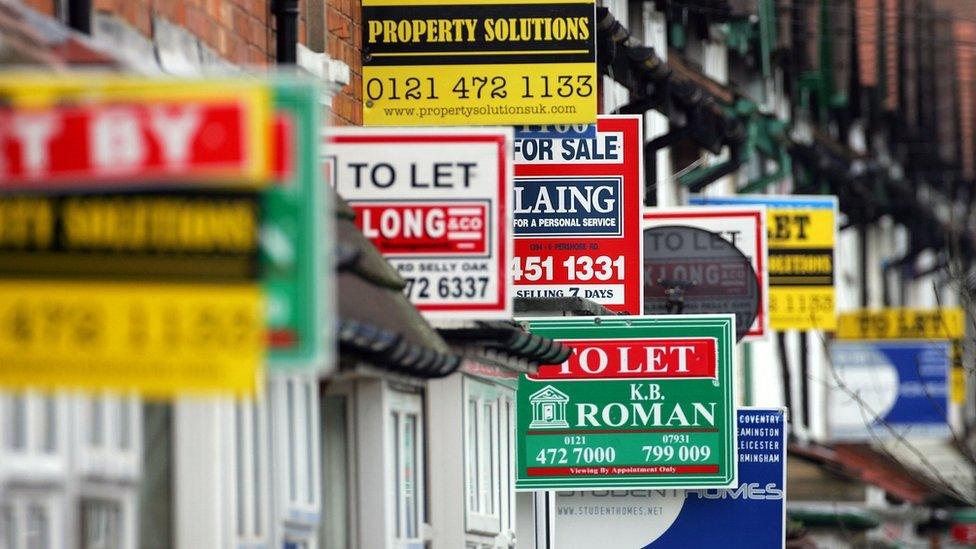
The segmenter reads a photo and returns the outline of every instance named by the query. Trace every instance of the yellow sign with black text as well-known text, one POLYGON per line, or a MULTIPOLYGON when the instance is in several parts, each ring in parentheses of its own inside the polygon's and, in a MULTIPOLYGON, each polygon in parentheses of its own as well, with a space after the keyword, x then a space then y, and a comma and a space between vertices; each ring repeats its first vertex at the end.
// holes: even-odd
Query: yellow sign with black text
POLYGON ((833 329, 835 321, 834 260, 834 250, 836 233, 836 218, 834 209, 780 208, 768 208, 767 213, 767 232, 769 253, 770 325, 774 330, 797 329, 833 329))
POLYGON ((962 339, 965 334, 964 311, 957 306, 937 309, 889 308, 877 310, 860 310, 839 314, 836 336, 840 339, 892 339, 933 340, 962 339))
POLYGON ((540 0, 511 3, 477 0, 437 3, 428 0, 363 0, 362 25, 363 63, 362 89, 364 126, 388 126, 502 125, 596 123, 597 97, 595 6, 593 0, 540 0))
POLYGON ((963 347, 962 342, 965 335, 965 313, 961 307, 947 307, 934 309, 890 308, 875 310, 860 310, 839 314, 836 334, 838 339, 853 340, 937 340, 950 342, 950 396, 953 403, 962 403, 965 399, 965 373, 963 365, 963 347))
POLYGON ((258 386, 265 346, 263 293, 257 283, 223 284, 58 282, 9 279, 0 281, 0 386, 18 388, 31 387, 47 389, 70 387, 135 391, 147 397, 166 398, 185 393, 216 391, 252 394, 258 386))

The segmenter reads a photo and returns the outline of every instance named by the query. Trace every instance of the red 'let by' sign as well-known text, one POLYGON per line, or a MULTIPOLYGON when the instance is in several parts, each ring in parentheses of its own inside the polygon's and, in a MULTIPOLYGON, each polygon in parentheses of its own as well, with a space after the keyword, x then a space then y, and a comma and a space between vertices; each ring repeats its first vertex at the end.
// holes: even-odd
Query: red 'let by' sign
POLYGON ((717 365, 716 342, 714 338, 672 338, 649 340, 580 340, 564 341, 563 344, 571 348, 573 352, 563 364, 540 366, 537 375, 532 379, 589 379, 598 378, 615 379, 654 378, 715 378, 717 365))
POLYGON ((47 188, 53 183, 66 187, 89 186, 104 181, 160 179, 165 180, 243 177, 253 164, 247 104, 230 99, 221 101, 143 104, 131 103, 76 106, 61 106, 39 109, 0 110, 0 188, 11 189, 47 188))

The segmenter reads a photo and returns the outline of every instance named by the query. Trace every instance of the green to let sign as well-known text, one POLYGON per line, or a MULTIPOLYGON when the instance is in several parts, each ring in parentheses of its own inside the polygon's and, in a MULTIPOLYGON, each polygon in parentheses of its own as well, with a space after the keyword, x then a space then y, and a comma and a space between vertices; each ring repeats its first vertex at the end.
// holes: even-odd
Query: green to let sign
POLYGON ((264 286, 267 298, 269 345, 268 362, 271 369, 308 370, 321 371, 326 365, 335 363, 329 355, 335 344, 327 339, 333 331, 328 324, 334 316, 331 268, 331 242, 327 242, 327 235, 333 234, 330 210, 326 205, 327 195, 318 164, 319 144, 319 90, 315 85, 299 80, 277 79, 272 86, 276 119, 274 144, 278 182, 262 193, 262 207, 266 221, 262 228, 261 258, 264 286))
POLYGON ((682 315, 678 316, 637 316, 524 319, 530 332, 559 341, 573 350, 566 363, 540 366, 537 374, 521 377, 517 394, 517 490, 644 488, 729 488, 737 485, 736 444, 733 375, 734 315, 682 315))

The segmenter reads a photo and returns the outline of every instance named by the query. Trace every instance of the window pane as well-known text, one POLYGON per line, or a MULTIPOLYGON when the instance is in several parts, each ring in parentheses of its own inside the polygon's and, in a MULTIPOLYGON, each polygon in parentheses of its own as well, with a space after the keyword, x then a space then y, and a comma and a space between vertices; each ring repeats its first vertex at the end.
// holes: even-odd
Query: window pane
POLYGON ((120 504, 114 501, 95 499, 83 499, 81 505, 82 549, 121 549, 122 544, 121 525, 122 513, 120 504))
POLYGON ((101 397, 95 397, 91 399, 91 408, 90 431, 89 443, 93 446, 98 447, 103 445, 104 441, 104 403, 101 397))
POLYGON ((346 549, 350 544, 348 540, 348 514, 349 510, 348 477, 349 466, 348 460, 347 400, 343 395, 325 395, 322 401, 320 413, 322 418, 322 450, 323 520, 320 527, 320 537, 324 549, 346 549))
POLYGON ((13 514, 13 510, 8 506, 2 506, 0 509, 0 538, 4 543, 4 547, 10 548, 14 548, 17 533, 15 528, 15 524, 13 514))
POLYGON ((286 402, 288 418, 288 446, 286 454, 286 458, 289 464, 289 501, 295 501, 297 497, 297 474, 295 460, 296 437, 295 430, 296 419, 295 416, 295 398, 294 383, 292 379, 286 382, 286 402))
POLYGON ((131 436, 132 414, 134 408, 129 398, 125 397, 120 399, 119 408, 119 448, 122 450, 129 450, 131 447, 131 436))
POLYGON ((259 537, 262 533, 262 491, 261 472, 263 471, 264 463, 262 456, 262 448, 260 434, 259 407, 256 401, 249 406, 251 415, 251 434, 252 468, 251 466, 254 499, 253 503, 254 525, 254 534, 259 537))
POLYGON ((43 398, 43 410, 44 416, 43 421, 44 425, 43 442, 43 451, 47 453, 54 453, 57 449, 57 404, 54 397, 49 396, 43 398))
POLYGON ((486 466, 486 493, 485 512, 488 514, 496 514, 497 498, 496 494, 497 486, 496 472, 497 470, 497 435, 495 431, 495 403, 486 403, 484 408, 485 412, 486 454, 485 466, 486 466))
POLYGON ((237 534, 242 537, 246 535, 245 526, 245 481, 246 477, 244 463, 244 433, 243 414, 242 409, 243 403, 239 403, 234 405, 235 417, 235 442, 236 476, 235 489, 237 534))
POLYGON ((469 510, 473 512, 480 512, 478 481, 478 457, 477 402, 476 398, 468 400, 466 423, 467 431, 466 435, 467 451, 467 497, 469 510))
POLYGON ((501 478, 504 483, 503 492, 506 496, 508 503, 508 522, 507 527, 513 531, 515 527, 515 505, 514 482, 515 458, 515 438, 514 434, 515 424, 515 416, 512 401, 506 397, 505 401, 506 415, 506 424, 499 427, 505 441, 505 454, 502 458, 506 460, 507 468, 507 474, 501 478))
POLYGON ((142 549, 169 549, 175 545, 173 538, 175 528, 173 524, 173 488, 172 435, 173 430, 172 405, 157 403, 143 403, 141 407, 141 430, 143 434, 143 442, 141 452, 143 473, 139 487, 139 502, 137 507, 139 519, 137 548, 142 549))
POLYGON ((7 446, 13 450, 22 450, 26 449, 26 397, 22 394, 14 394, 10 396, 9 407, 9 421, 7 431, 7 446))
POLYGON ((26 549, 48 549, 49 545, 48 519, 46 511, 43 506, 31 505, 28 509, 26 535, 26 549))
POLYGON ((401 503, 403 496, 403 489, 401 475, 401 460, 402 450, 400 444, 400 426, 399 413, 391 412, 392 426, 391 430, 393 438, 392 448, 394 449, 393 463, 394 469, 394 500, 393 504, 395 509, 396 523, 395 532, 397 538, 403 538, 403 507, 401 503))
POLYGON ((317 388, 315 382, 305 382, 306 396, 306 413, 305 411, 306 438, 307 482, 309 487, 306 491, 307 495, 307 502, 310 504, 314 503, 316 491, 312 484, 315 480, 314 468, 317 460, 314 454, 315 449, 313 444, 314 436, 313 428, 316 423, 314 414, 316 393, 317 388))
POLYGON ((482 453, 480 459, 480 475, 482 511, 486 514, 490 514, 494 513, 492 491, 493 481, 492 477, 493 473, 492 469, 493 457, 491 454, 494 447, 492 421, 492 404, 487 402, 482 405, 481 430, 481 434, 483 437, 481 444, 482 453))
POLYGON ((418 479, 416 458, 416 449, 417 419, 415 415, 409 414, 404 416, 405 422, 403 456, 404 454, 404 495, 406 507, 406 515, 405 519, 407 527, 406 536, 411 539, 417 537, 419 507, 417 493, 417 483, 418 479))

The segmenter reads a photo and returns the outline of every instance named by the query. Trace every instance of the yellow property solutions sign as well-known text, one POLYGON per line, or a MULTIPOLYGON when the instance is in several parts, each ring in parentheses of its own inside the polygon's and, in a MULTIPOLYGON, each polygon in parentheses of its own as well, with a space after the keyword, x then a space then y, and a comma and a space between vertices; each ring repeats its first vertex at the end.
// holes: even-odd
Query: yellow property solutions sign
POLYGON ((955 403, 963 403, 965 395, 965 374, 962 361, 963 357, 962 341, 965 336, 965 314, 962 308, 955 307, 932 309, 890 308, 875 310, 860 310, 840 314, 838 318, 837 335, 838 339, 858 340, 949 340, 951 344, 950 396, 955 403))
POLYGON ((566 123, 595 123, 597 110, 597 80, 595 58, 595 9, 593 0, 527 0, 519 3, 485 0, 459 0, 451 3, 432 0, 363 0, 362 16, 364 125, 370 126, 559 124, 566 123))

